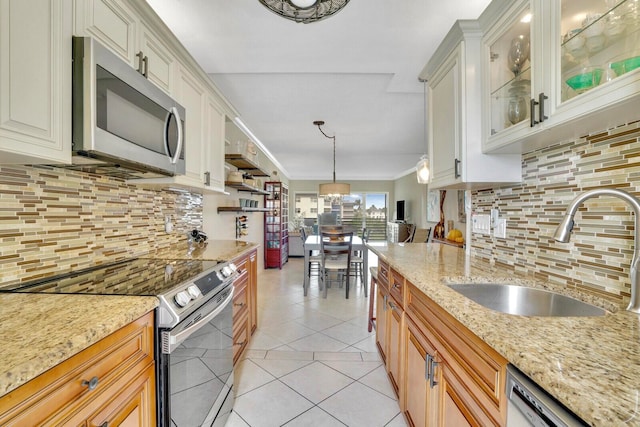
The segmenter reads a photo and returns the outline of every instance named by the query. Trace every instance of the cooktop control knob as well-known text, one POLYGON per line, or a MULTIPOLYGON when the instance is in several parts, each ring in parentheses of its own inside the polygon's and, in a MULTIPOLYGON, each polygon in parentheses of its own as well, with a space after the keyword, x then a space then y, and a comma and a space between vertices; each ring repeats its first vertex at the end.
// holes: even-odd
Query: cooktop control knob
POLYGON ((191 297, 187 292, 188 291, 180 291, 175 295, 174 299, 176 303, 179 307, 184 307, 190 302, 192 298, 191 297))
POLYGON ((237 270, 237 266, 233 263, 229 263, 229 268, 234 272, 238 271, 237 270))
POLYGON ((233 272, 229 266, 228 265, 224 267, 223 266, 222 270, 221 270, 224 277, 229 277, 233 272))
POLYGON ((194 284, 192 285, 190 285, 187 289, 188 295, 193 299, 194 299, 198 298, 201 294, 201 292, 199 288, 194 284))

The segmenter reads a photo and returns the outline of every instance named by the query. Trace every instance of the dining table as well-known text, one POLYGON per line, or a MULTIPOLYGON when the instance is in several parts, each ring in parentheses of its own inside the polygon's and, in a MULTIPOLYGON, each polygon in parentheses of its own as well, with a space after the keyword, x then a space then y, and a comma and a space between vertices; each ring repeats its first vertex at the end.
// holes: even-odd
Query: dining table
MULTIPOLYGON (((317 235, 309 235, 304 243, 304 284, 303 282, 304 290, 304 296, 307 296, 310 283, 310 257, 313 251, 321 251, 321 236, 317 235)), ((368 248, 365 241, 360 236, 352 236, 352 250, 361 252, 363 260, 362 282, 365 287, 367 283, 368 273, 368 248)))

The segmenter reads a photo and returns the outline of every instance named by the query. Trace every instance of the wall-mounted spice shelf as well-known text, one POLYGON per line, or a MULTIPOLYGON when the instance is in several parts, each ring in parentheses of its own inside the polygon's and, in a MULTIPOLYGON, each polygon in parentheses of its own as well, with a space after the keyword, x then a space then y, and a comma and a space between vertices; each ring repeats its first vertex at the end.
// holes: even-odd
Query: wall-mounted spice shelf
POLYGON ((264 190, 249 185, 243 182, 225 181, 225 186, 236 189, 238 191, 249 192, 253 194, 269 195, 270 193, 264 190))
POLYGON ((223 212, 265 212, 270 211, 270 209, 262 208, 239 207, 238 207, 218 207, 217 210, 218 213, 223 212))
POLYGON ((244 170, 249 172, 252 176, 257 177, 268 177, 271 175, 261 168, 251 160, 247 158, 240 154, 225 154, 225 162, 234 166, 240 170, 244 170))

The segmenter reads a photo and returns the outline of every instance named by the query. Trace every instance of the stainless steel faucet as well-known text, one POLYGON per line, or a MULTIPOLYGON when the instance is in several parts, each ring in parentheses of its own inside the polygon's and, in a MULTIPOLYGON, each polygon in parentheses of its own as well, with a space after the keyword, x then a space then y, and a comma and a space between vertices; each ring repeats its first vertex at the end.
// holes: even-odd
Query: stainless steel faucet
POLYGON ((638 265, 640 262, 640 252, 638 246, 640 242, 640 201, 625 191, 613 189, 595 189, 583 193, 574 199, 568 207, 565 214, 554 235, 554 239, 559 242, 566 243, 570 241, 570 234, 574 224, 573 218, 579 207, 589 198, 600 196, 611 196, 619 198, 627 202, 633 209, 635 217, 634 244, 634 253, 630 268, 631 298, 627 310, 636 313, 640 314, 640 278, 638 274, 638 265))

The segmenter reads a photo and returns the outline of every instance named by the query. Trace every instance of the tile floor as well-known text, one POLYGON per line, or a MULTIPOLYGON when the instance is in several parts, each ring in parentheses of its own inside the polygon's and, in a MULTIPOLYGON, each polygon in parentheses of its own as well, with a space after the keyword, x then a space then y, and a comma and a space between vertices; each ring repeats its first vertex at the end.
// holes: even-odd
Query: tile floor
MULTIPOLYGON (((297 426, 402 427, 406 425, 375 344, 375 332, 367 333, 368 298, 364 296, 362 285, 351 288, 349 300, 345 299, 345 290, 333 286, 324 300, 318 291, 317 280, 313 277, 308 297, 304 297, 302 288, 303 258, 292 258, 282 270, 272 269, 259 271, 258 311, 258 328, 235 373, 236 398, 233 412, 226 427, 244 427, 297 426)), ((375 256, 369 265, 376 265, 375 256)))

